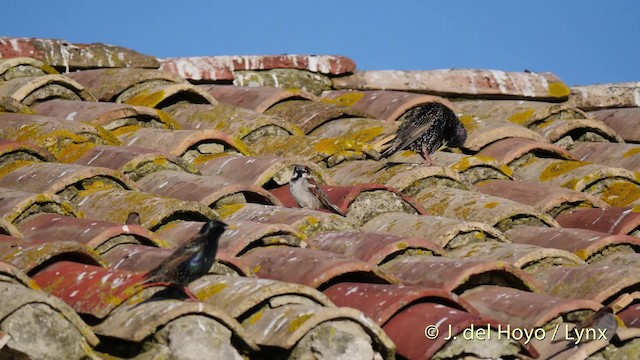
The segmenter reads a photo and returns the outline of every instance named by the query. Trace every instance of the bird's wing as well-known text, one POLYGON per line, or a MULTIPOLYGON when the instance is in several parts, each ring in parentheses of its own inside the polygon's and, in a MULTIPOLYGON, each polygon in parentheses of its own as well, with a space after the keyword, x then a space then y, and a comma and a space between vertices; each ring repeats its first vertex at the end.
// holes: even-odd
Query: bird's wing
POLYGON ((309 181, 310 186, 309 187, 310 192, 322 203, 325 207, 333 212, 342 216, 346 216, 339 208, 330 202, 325 192, 318 186, 314 180, 310 178, 309 181))
POLYGON ((144 277, 147 281, 144 282, 154 281, 157 276, 163 273, 168 269, 175 269, 183 263, 189 260, 192 256, 201 251, 199 244, 194 241, 192 241, 185 244, 177 249, 170 255, 166 258, 155 268, 147 273, 144 277))
POLYGON ((428 117, 424 118, 419 122, 415 122, 416 119, 410 118, 408 115, 398 129, 396 137, 393 141, 392 145, 385 149, 381 154, 384 158, 394 152, 405 149, 419 138, 426 132, 430 130, 434 122, 434 117, 428 117))

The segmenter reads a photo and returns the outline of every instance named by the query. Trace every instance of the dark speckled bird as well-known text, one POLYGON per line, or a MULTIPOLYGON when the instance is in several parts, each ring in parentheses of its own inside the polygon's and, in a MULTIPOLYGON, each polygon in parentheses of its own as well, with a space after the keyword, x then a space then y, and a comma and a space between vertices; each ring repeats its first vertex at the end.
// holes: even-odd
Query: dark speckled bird
POLYGON ((434 165, 431 155, 442 146, 455 147, 459 147, 463 145, 467 137, 467 133, 463 125, 459 120, 453 111, 446 106, 438 102, 432 102, 412 108, 407 112, 403 121, 396 133, 396 137, 387 143, 391 142, 390 146, 381 153, 381 156, 385 158, 398 151, 407 149, 418 152, 424 159, 425 164, 429 166, 434 165))
POLYGON ((144 280, 140 285, 146 287, 154 285, 162 285, 180 287, 183 292, 193 300, 197 300, 186 285, 208 273, 215 259, 218 247, 218 242, 220 237, 227 227, 227 224, 216 220, 210 220, 203 225, 197 235, 177 248, 173 253, 162 261, 159 265, 144 276, 144 280))

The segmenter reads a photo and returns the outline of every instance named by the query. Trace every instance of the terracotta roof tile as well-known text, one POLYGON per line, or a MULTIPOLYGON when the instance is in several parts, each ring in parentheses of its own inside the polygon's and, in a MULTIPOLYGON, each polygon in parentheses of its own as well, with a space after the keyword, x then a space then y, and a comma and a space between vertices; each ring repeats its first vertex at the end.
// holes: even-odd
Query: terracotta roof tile
POLYGON ((162 197, 138 191, 112 190, 102 190, 79 195, 76 199, 77 207, 85 213, 88 218, 114 222, 123 224, 131 210, 139 213, 142 225, 146 228, 154 231, 175 221, 183 221, 187 220, 204 221, 215 218, 215 213, 207 206, 197 202, 180 200, 171 198, 162 197))
POLYGON ((263 114, 269 108, 278 103, 289 100, 316 100, 315 95, 302 91, 296 91, 270 87, 246 87, 222 85, 200 85, 199 87, 206 91, 220 102, 226 104, 255 111, 263 114))
POLYGON ((530 128, 541 127, 548 121, 559 119, 585 119, 589 116, 583 111, 564 103, 558 103, 524 100, 477 100, 457 101, 455 104, 463 114, 470 116, 477 117, 484 121, 507 120, 513 123, 525 126, 530 128))
POLYGON ((164 71, 134 68, 120 68, 116 69, 97 69, 68 73, 66 76, 76 81, 84 86, 93 95, 100 101, 111 102, 122 102, 136 94, 160 84, 178 84, 185 83, 185 80, 173 74, 164 71))
POLYGON ((445 255, 445 250, 431 241, 423 238, 412 238, 390 235, 361 232, 349 232, 327 231, 308 238, 305 241, 314 247, 318 249, 351 257, 377 265, 379 265, 396 257, 409 255, 417 253, 428 255, 441 256, 445 255))
POLYGON ((72 202, 81 191, 103 189, 115 189, 130 190, 137 189, 136 185, 126 177, 116 171, 106 168, 92 167, 73 164, 64 164, 48 162, 27 164, 0 177, 0 187, 49 195, 57 195, 64 200, 72 202))
POLYGON ((14 167, 17 163, 30 162, 44 162, 55 161, 55 158, 47 150, 27 142, 17 142, 8 140, 0 139, 0 168, 14 167))
POLYGON ((494 285, 510 287, 526 291, 541 292, 542 288, 532 276, 516 267, 501 261, 480 260, 414 255, 394 259, 380 266, 383 271, 398 278, 403 285, 418 285, 436 288, 460 294, 472 288, 483 285, 494 285))
POLYGON ((179 103, 162 109, 175 118, 178 123, 185 129, 198 130, 203 129, 218 130, 249 142, 263 136, 278 136, 287 137, 291 135, 303 135, 302 131, 297 127, 289 122, 274 116, 265 115, 254 111, 240 108, 225 104, 208 105, 196 104, 179 103))
POLYGON ((417 215, 398 213, 385 213, 374 218, 360 228, 364 231, 407 237, 415 237, 427 239, 447 249, 451 249, 459 247, 468 243, 488 241, 497 241, 504 242, 508 241, 501 232, 489 225, 479 222, 466 222, 461 220, 437 216, 417 215))
POLYGON ((40 289, 38 285, 25 273, 14 266, 4 262, 0 261, 0 277, 1 283, 8 283, 17 285, 31 289, 36 290, 40 289))
POLYGON ((3 57, 0 61, 0 81, 6 81, 18 77, 25 77, 39 76, 49 74, 56 74, 58 73, 52 66, 46 65, 42 62, 33 58, 27 57, 19 57, 7 58, 3 57))
POLYGON ((282 185, 287 184, 292 176, 294 165, 304 165, 309 168, 314 179, 321 184, 334 184, 334 182, 329 176, 323 168, 308 160, 295 157, 259 156, 246 156, 228 155, 211 159, 204 163, 196 164, 203 175, 215 176, 219 176, 234 180, 242 183, 253 184, 267 188, 271 188, 282 185))
POLYGON ((567 120, 558 119, 547 121, 538 128, 533 128, 543 136, 546 141, 566 148, 570 148, 574 142, 581 141, 604 142, 623 142, 623 139, 615 131, 599 120, 585 119, 574 120, 570 119, 567 120))
POLYGON ((348 137, 325 138, 314 136, 292 136, 288 138, 274 137, 258 139, 251 144, 251 148, 256 154, 264 156, 297 157, 312 161, 316 163, 323 162, 329 167, 334 166, 344 161, 353 160, 360 160, 368 158, 378 158, 379 154, 372 145, 362 141, 348 137))
POLYGON ((70 240, 85 244, 100 254, 119 244, 126 243, 140 244, 158 246, 167 246, 167 242, 148 230, 138 225, 123 225, 99 220, 74 218, 55 214, 40 214, 21 224, 20 228, 25 238, 32 239, 70 240))
POLYGON ((539 183, 503 180, 491 180, 479 183, 475 185, 476 189, 485 194, 508 199, 527 205, 532 206, 554 217, 565 211, 569 211, 576 208, 595 207, 606 207, 607 205, 601 200, 588 194, 544 183, 539 183))
POLYGON ((0 136, 6 140, 25 141, 46 149, 59 160, 65 162, 71 162, 76 159, 86 151, 97 144, 108 145, 120 145, 119 140, 100 127, 88 124, 77 123, 58 118, 34 115, 9 113, 0 114, 0 136))
POLYGON ((613 234, 625 234, 640 237, 640 214, 629 208, 619 207, 611 207, 599 209, 579 209, 559 215, 557 221, 564 227, 570 227, 579 228, 603 232, 613 234))
POLYGON ((561 266, 551 267, 542 272, 537 274, 536 278, 542 287, 548 294, 564 298, 583 299, 592 300, 603 303, 627 292, 629 288, 637 287, 640 282, 640 277, 635 266, 630 267, 626 266, 619 266, 603 263, 595 263, 595 264, 576 266, 561 266))
POLYGON ((542 142, 547 142, 542 135, 521 125, 505 120, 483 120, 479 117, 467 115, 462 115, 460 119, 468 133, 467 141, 465 141, 464 148, 474 151, 479 151, 484 147, 499 140, 510 138, 524 138, 542 142))
POLYGON ((556 321, 558 317, 565 317, 570 313, 582 310, 591 310, 595 311, 602 307, 600 303, 589 300, 573 299, 565 299, 543 294, 524 291, 506 287, 486 286, 481 286, 470 290, 461 295, 461 298, 467 301, 484 315, 521 328, 532 328, 541 327, 556 321))
POLYGON ((321 102, 305 100, 286 100, 278 103, 272 106, 263 113, 268 115, 280 117, 298 126, 304 133, 308 133, 325 123, 335 119, 355 117, 360 118, 368 118, 367 114, 350 107, 347 107, 321 102))
POLYGON ((187 351, 190 355, 206 357, 211 354, 223 354, 236 358, 255 356, 259 349, 246 331, 240 324, 218 309, 206 304, 190 302, 166 301, 155 301, 137 305, 124 305, 118 308, 103 322, 95 327, 97 333, 108 339, 103 346, 108 349, 110 345, 116 348, 122 348, 124 343, 130 346, 134 341, 136 345, 134 354, 167 354, 167 356, 179 356, 187 351))
POLYGON ((166 152, 162 152, 144 148, 131 146, 117 146, 99 145, 91 148, 85 152, 78 158, 74 162, 78 164, 89 166, 104 167, 119 171, 133 181, 137 181, 145 176, 154 172, 164 170, 181 171, 191 174, 197 174, 198 170, 192 165, 181 158, 166 152))
POLYGON ((26 105, 15 99, 9 96, 0 95, 0 111, 4 112, 19 113, 23 113, 30 114, 35 112, 26 105))
POLYGON ((542 159, 538 158, 533 161, 524 163, 514 171, 517 176, 527 182, 540 182, 564 187, 570 189, 584 192, 598 197, 613 206, 625 206, 631 204, 640 197, 640 186, 635 173, 625 169, 579 161, 542 159))
POLYGON ((0 213, 3 219, 15 225, 19 225, 34 216, 41 213, 50 213, 76 217, 82 217, 82 212, 70 203, 54 195, 36 194, 12 189, 0 188, 0 213))
POLYGON ((103 263, 99 256, 88 246, 77 242, 65 239, 46 239, 42 240, 22 239, 0 234, 0 261, 10 264, 30 275, 37 272, 43 267, 50 263, 65 260, 71 260, 87 264, 102 266, 103 263))
POLYGON ((398 282, 395 278, 381 271, 377 266, 345 256, 319 250, 297 248, 272 247, 254 249, 241 257, 251 267, 258 277, 295 283, 322 290, 336 283, 348 281, 357 281, 371 283, 391 284, 398 282))
POLYGON ((282 69, 256 70, 238 70, 234 71, 234 75, 233 84, 240 87, 252 86, 267 86, 285 89, 291 89, 303 91, 319 96, 322 92, 331 89, 331 79, 330 75, 317 72, 311 72, 307 70, 302 70, 290 68, 282 69))
POLYGON ((393 121, 397 120, 411 108, 431 102, 440 102, 453 109, 458 109, 455 105, 449 101, 443 98, 435 96, 401 91, 387 91, 383 90, 371 91, 343 90, 333 90, 323 92, 321 100, 326 103, 352 107, 367 114, 378 119, 393 121))
POLYGON ((300 304, 272 308, 268 307, 261 311, 259 316, 254 316, 242 322, 251 337, 255 339, 258 344, 264 347, 275 347, 283 349, 289 349, 293 357, 309 353, 314 349, 312 339, 324 334, 331 334, 329 341, 321 352, 344 354, 346 358, 353 358, 363 356, 374 358, 376 353, 383 358, 394 358, 395 352, 395 346, 392 341, 379 326, 356 310, 347 307, 337 308, 325 308, 300 304), (345 335, 362 344, 356 349, 340 349, 334 338, 342 339, 345 335), (273 326, 277 323, 281 326, 273 326))
POLYGON ((240 70, 263 70, 283 68, 307 70, 313 72, 338 75, 350 72, 355 69, 355 63, 350 59, 344 56, 318 55, 250 55, 246 56, 218 56, 171 58, 161 59, 161 69, 172 72, 191 80, 234 80, 233 72, 240 70))
POLYGON ((518 224, 527 224, 539 226, 559 226, 551 216, 535 208, 517 202, 494 196, 481 194, 477 192, 445 187, 433 187, 424 189, 414 196, 417 202, 421 204, 429 215, 444 216, 462 220, 482 222, 495 227, 500 230, 505 231, 518 224))
POLYGON ((181 126, 168 116, 160 114, 158 110, 143 106, 134 106, 122 104, 99 102, 74 101, 68 100, 50 100, 42 103, 36 104, 33 108, 38 114, 87 123, 100 126, 116 135, 120 132, 124 132, 127 128, 136 126, 175 129, 179 129, 181 126))
POLYGON ((398 348, 397 353, 406 359, 430 359, 436 357, 448 357, 473 356, 479 358, 497 358, 522 355, 536 358, 538 354, 533 346, 521 344, 512 339, 505 344, 495 343, 499 323, 495 321, 473 315, 455 308, 435 303, 421 303, 410 307, 390 320, 383 328, 395 342, 398 348), (475 339, 470 341, 462 340, 464 336, 459 336, 466 329, 470 328, 471 324, 493 332, 492 340, 488 339, 480 340, 475 339), (425 324, 434 324, 437 328, 436 334, 448 334, 445 336, 437 336, 433 339, 417 338, 409 334, 425 333, 425 324), (449 334, 456 337, 446 341, 449 334))
POLYGON ((96 43, 89 44, 71 43, 64 40, 55 39, 0 37, 0 57, 4 58, 21 57, 27 56, 35 58, 47 64, 68 71, 78 69, 100 67, 147 67, 156 68, 160 65, 154 57, 141 54, 133 50, 122 47, 96 43))
POLYGON ((369 183, 383 184, 387 186, 395 188, 410 196, 414 195, 422 189, 431 186, 447 186, 457 188, 467 189, 467 186, 455 171, 445 167, 435 166, 422 166, 410 164, 405 164, 387 167, 383 163, 372 160, 364 160, 360 161, 347 161, 327 169, 327 171, 338 184, 344 186, 352 186, 369 183))
POLYGON ((40 291, 35 291, 22 286, 5 282, 0 282, 0 292, 12 296, 3 296, 2 307, 0 307, 0 318, 3 324, 3 330, 8 332, 11 336, 11 340, 4 349, 0 345, 0 353, 4 356, 15 356, 33 358, 70 358, 93 357, 97 356, 91 347, 98 344, 99 340, 89 326, 83 322, 73 310, 61 300, 40 291), (65 346, 60 346, 62 336, 66 342, 65 346), (38 341, 34 342, 32 336, 37 336, 38 341), (55 328, 55 332, 50 331, 55 328))
POLYGON ((544 100, 565 100, 571 91, 559 78, 550 73, 507 72, 494 70, 455 69, 446 69, 444 70, 412 71, 377 70, 373 71, 358 71, 351 75, 333 79, 333 87, 337 89, 380 90, 406 90, 441 95, 459 95, 471 97, 535 99, 544 100))
POLYGON ((635 171, 640 171, 640 145, 636 144, 604 143, 596 142, 578 142, 572 147, 571 152, 581 161, 593 162, 604 165, 623 168, 635 171))
POLYGON ((561 147, 556 145, 524 138, 507 138, 495 142, 485 147, 477 153, 480 156, 487 156, 495 159, 504 164, 508 165, 514 169, 526 164, 531 161, 531 158, 549 158, 554 159, 577 160, 573 154, 567 150, 561 147))
MULTIPOLYGON (((396 189, 382 185, 374 184, 362 184, 354 186, 320 186, 327 196, 328 200, 346 214, 348 218, 359 224, 363 224, 372 218, 382 213, 393 212, 397 212, 413 214, 424 214, 425 212, 421 205, 410 197, 403 194, 396 189)), ((291 194, 289 184, 272 190, 271 193, 275 195, 281 201, 284 206, 297 208, 298 206, 291 194)), ((320 209, 323 211, 329 211, 325 209, 320 209)))
POLYGON ((607 256, 607 254, 615 252, 631 252, 640 250, 640 240, 634 237, 625 235, 615 235, 591 230, 575 228, 547 228, 524 226, 519 226, 510 230, 505 233, 513 242, 525 244, 531 244, 547 248, 553 248, 565 250, 575 254, 588 262, 592 262, 607 256))
POLYGON ((554 266, 569 266, 585 263, 578 257, 570 252, 549 247, 545 247, 527 244, 491 242, 482 242, 478 243, 467 244, 448 253, 451 257, 466 259, 483 259, 489 261, 503 261, 527 272, 533 274, 554 266))
MULTIPOLYGON (((635 107, 631 108, 613 109, 606 109, 589 112, 589 116, 593 118, 604 122, 608 126, 618 133, 626 142, 633 142, 637 143, 640 142, 640 128, 637 126, 640 115, 639 109, 635 107)), ((637 90, 640 95, 640 85, 637 90)))
POLYGON ((140 88, 135 90, 128 89, 128 96, 120 95, 119 100, 127 104, 152 107, 160 109, 179 103, 204 104, 217 104, 216 100, 206 92, 196 86, 187 83, 171 84, 162 83, 162 84, 139 85, 140 88))
POLYGON ((203 162, 214 156, 220 156, 222 152, 231 153, 239 153, 247 155, 251 154, 249 147, 242 141, 229 135, 216 130, 171 130, 161 129, 141 128, 134 132, 122 134, 118 137, 125 146, 131 146, 142 147, 162 152, 166 152, 181 157, 189 162, 203 162))
POLYGON ((200 202, 214 209, 222 205, 245 203, 255 203, 269 205, 282 205, 278 198, 262 188, 256 185, 238 183, 229 179, 221 177, 196 175, 167 170, 152 173, 139 180, 137 184, 142 191, 162 196, 170 197, 188 201, 195 201, 200 202))
POLYGON ((258 306, 267 303, 277 306, 286 306, 292 304, 301 304, 314 305, 320 307, 334 307, 333 303, 322 293, 309 287, 288 282, 283 282, 274 280, 214 275, 208 275, 193 282, 190 287, 198 298, 223 310, 235 319, 246 319, 255 314, 258 306))
POLYGON ((218 211, 223 219, 228 222, 246 220, 264 223, 286 224, 291 226, 297 231, 303 233, 308 236, 317 232, 335 230, 353 230, 358 227, 350 220, 339 215, 320 211, 301 209, 294 209, 276 206, 271 206, 247 203, 247 204, 230 205, 223 207, 218 211))
POLYGON ((576 107, 586 110, 591 110, 601 108, 634 107, 640 106, 640 83, 636 82, 628 82, 626 83, 618 83, 598 84, 582 86, 575 86, 571 88, 571 95, 569 99, 569 103, 576 107))
POLYGON ((459 173, 459 178, 469 185, 487 180, 498 179, 512 179, 513 171, 510 167, 492 158, 486 156, 478 155, 469 156, 450 152, 438 151, 431 156, 437 163, 459 173))
POLYGON ((82 101, 96 101, 93 95, 86 90, 82 85, 71 79, 65 76, 52 74, 32 77, 20 77, 5 81, 0 83, 0 95, 5 96, 9 96, 28 106, 34 105, 41 102, 53 99, 75 100, 82 101))

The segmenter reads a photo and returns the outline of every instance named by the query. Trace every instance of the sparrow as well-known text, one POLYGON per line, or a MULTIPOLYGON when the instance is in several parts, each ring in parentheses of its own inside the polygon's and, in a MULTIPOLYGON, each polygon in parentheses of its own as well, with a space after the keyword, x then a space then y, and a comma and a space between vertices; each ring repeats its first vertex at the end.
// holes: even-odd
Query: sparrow
POLYGON ((403 121, 396 132, 396 137, 384 144, 392 143, 381 153, 381 157, 385 158, 398 151, 406 149, 412 150, 418 152, 423 157, 425 165, 429 166, 434 165, 431 155, 437 150, 443 146, 454 147, 459 147, 463 145, 467 137, 467 132, 463 125, 452 110, 446 106, 438 102, 431 102, 411 109, 407 112, 403 121))
POLYGON ((176 249, 173 253, 166 258, 156 267, 143 276, 144 281, 139 285, 145 287, 156 285, 163 285, 171 287, 179 287, 191 300, 197 300, 193 293, 188 289, 187 285, 193 281, 207 274, 215 259, 218 247, 218 242, 220 237, 227 227, 227 224, 216 220, 210 220, 201 227, 199 233, 176 249))
POLYGON ((314 179, 311 177, 309 169, 305 166, 301 165, 296 165, 294 169, 292 177, 289 182, 291 194, 299 207, 314 210, 324 208, 342 216, 346 216, 338 207, 330 203, 326 195, 316 183, 314 179))
POLYGON ((140 225, 141 223, 139 214, 136 212, 130 212, 125 223, 127 225, 140 225))

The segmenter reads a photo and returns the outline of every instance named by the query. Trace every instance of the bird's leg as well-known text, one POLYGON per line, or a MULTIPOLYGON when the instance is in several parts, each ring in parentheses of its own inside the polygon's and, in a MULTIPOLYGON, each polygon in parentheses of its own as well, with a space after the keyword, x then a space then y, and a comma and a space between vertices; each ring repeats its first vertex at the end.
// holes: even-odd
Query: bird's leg
POLYGON ((426 144, 424 144, 422 145, 421 154, 424 160, 424 165, 429 166, 433 166, 434 164, 433 159, 432 159, 426 146, 426 144))
POLYGON ((182 289, 181 289, 188 297, 188 299, 184 301, 199 301, 199 300, 187 286, 182 286, 182 289))

